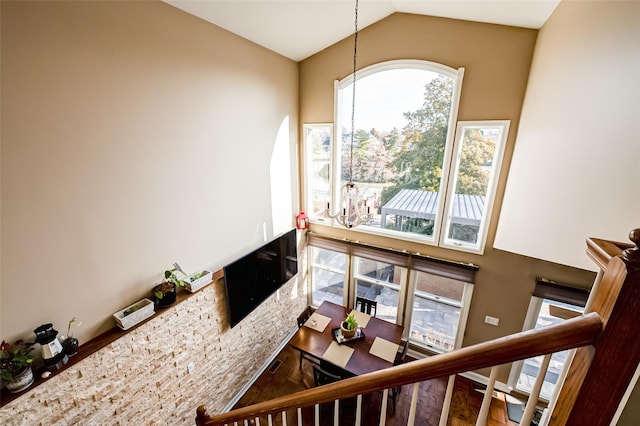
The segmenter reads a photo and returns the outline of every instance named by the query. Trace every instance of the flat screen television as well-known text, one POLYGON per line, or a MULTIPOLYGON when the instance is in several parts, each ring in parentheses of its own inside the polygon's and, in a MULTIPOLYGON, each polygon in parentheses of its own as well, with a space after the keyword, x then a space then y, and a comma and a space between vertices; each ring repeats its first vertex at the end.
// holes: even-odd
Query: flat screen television
POLYGON ((227 265, 223 269, 228 306, 229 320, 232 328, 236 325, 298 272, 297 259, 297 248, 296 229, 294 228, 239 259, 227 265))

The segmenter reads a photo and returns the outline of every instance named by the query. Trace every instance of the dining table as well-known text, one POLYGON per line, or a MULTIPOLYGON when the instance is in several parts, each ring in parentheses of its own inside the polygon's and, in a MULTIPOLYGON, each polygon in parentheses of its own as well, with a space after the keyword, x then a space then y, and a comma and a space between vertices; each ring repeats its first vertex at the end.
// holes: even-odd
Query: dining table
POLYGON ((297 331, 289 341, 289 345, 306 355, 320 361, 328 362, 353 375, 361 375, 393 366, 396 354, 401 343, 404 329, 402 326, 366 314, 348 307, 330 302, 324 301, 302 326, 297 331), (356 337, 349 339, 343 338, 339 330, 341 324, 350 313, 354 315, 359 325, 356 337))

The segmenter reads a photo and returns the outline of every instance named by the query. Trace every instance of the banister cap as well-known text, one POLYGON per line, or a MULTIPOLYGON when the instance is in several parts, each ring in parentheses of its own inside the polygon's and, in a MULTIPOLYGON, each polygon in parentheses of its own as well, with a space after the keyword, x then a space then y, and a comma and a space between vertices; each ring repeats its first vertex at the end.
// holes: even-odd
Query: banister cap
POLYGON ((625 260, 631 263, 640 265, 640 227, 632 230, 629 234, 629 238, 635 245, 635 247, 627 249, 623 251, 622 256, 625 260))

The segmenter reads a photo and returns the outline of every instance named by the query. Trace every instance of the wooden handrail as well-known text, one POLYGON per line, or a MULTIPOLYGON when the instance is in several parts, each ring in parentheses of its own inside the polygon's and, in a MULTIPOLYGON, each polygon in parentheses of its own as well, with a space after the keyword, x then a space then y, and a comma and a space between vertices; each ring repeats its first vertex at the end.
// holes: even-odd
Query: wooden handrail
POLYGON ((210 417, 203 406, 198 407, 196 421, 199 426, 210 426, 226 424, 245 419, 268 415, 296 408, 305 407, 351 397, 393 387, 507 363, 536 356, 592 344, 596 341, 602 329, 602 322, 595 312, 586 315, 542 328, 527 331, 507 336, 431 357, 405 364, 289 395, 210 417))
POLYGON ((633 244, 618 242, 614 242, 606 240, 594 238, 589 238, 586 242, 587 245, 586 254, 601 270, 606 271, 609 262, 611 258, 621 255, 624 249, 633 248, 633 244))

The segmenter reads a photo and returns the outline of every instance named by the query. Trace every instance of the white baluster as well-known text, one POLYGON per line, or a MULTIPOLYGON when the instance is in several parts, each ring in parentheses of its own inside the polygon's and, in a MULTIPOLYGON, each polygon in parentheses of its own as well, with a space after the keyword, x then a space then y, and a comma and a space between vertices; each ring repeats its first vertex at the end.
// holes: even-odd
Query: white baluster
POLYGON ((315 407, 315 416, 314 423, 315 421, 315 426, 320 426, 319 421, 319 404, 316 404, 315 407))
POLYGON ((362 398, 362 394, 361 394, 357 396, 356 416, 355 422, 355 426, 360 426, 361 422, 361 414, 362 398))
POLYGON ((412 396, 408 420, 407 421, 407 426, 413 426, 415 421, 417 405, 418 394, 419 388, 419 382, 417 382, 413 384, 413 387, 412 396))
POLYGON ((552 354, 546 354, 543 359, 540 369, 533 387, 527 402, 520 424, 525 425, 529 425, 533 416, 539 396, 546 374, 551 358, 552 354))
POLYGON ((440 417, 439 426, 447 426, 448 416, 449 412, 454 388, 455 379, 456 375, 449 376, 446 392, 440 417))
POLYGON ((287 426, 287 420, 286 411, 282 411, 281 416, 282 414, 282 426, 287 426))
POLYGON ((389 389, 384 389, 383 393, 381 411, 380 415, 379 426, 385 426, 386 422, 386 418, 387 406, 388 397, 389 389))
POLYGON ((299 407, 297 408, 298 426, 302 426, 302 414, 301 407, 299 407))
POLYGON ((479 414, 477 419, 476 426, 485 426, 487 417, 488 417, 490 405, 491 405, 492 397, 493 392, 497 375, 498 366, 494 366, 491 371, 489 381, 486 388, 481 407, 479 414))
POLYGON ((339 424, 339 401, 337 398, 334 403, 334 426, 338 426, 339 424))

